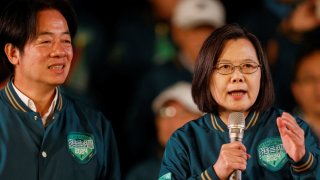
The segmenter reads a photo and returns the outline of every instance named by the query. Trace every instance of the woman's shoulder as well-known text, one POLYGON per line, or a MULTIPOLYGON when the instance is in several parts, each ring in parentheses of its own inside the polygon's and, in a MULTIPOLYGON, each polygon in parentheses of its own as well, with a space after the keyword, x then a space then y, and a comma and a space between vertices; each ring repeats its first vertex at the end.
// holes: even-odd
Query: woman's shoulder
POLYGON ((281 116, 282 113, 285 112, 283 109, 276 107, 272 107, 270 108, 269 108, 266 110, 260 112, 260 118, 266 118, 268 119, 273 118, 271 119, 281 116))
POLYGON ((210 115, 208 114, 203 114, 202 116, 197 119, 192 120, 188 122, 181 127, 176 130, 173 134, 172 137, 176 139, 189 139, 196 138, 202 134, 206 134, 210 132, 212 128, 211 126, 210 128, 210 115))
POLYGON ((204 114, 198 118, 190 121, 185 124, 180 128, 179 129, 179 130, 186 131, 194 130, 207 129, 208 127, 208 121, 210 121, 210 115, 206 113, 204 114))
POLYGON ((281 108, 277 107, 272 107, 268 109, 267 110, 262 112, 260 118, 265 119, 263 118, 270 119, 274 119, 276 122, 277 117, 283 116, 281 115, 283 114, 281 113, 286 112, 293 116, 299 125, 301 126, 305 124, 304 120, 298 115, 294 113, 290 112, 287 111, 281 108))

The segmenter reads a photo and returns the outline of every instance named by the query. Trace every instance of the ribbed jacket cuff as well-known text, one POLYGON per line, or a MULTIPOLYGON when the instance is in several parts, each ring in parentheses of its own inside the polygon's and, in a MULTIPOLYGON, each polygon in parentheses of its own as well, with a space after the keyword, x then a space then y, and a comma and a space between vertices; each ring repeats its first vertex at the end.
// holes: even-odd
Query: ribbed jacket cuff
POLYGON ((219 178, 214 170, 212 166, 211 166, 203 172, 201 174, 201 179, 204 180, 208 180, 219 179, 219 178))
POLYGON ((316 162, 313 154, 310 152, 306 150, 306 154, 305 155, 299 162, 295 162, 291 159, 290 158, 291 164, 291 166, 294 173, 303 173, 313 169, 316 164, 316 162))

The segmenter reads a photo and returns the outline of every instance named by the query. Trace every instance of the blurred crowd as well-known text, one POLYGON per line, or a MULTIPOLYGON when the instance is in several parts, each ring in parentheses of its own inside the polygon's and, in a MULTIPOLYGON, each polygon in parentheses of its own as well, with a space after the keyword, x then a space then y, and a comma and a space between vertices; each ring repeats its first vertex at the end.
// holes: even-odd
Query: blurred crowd
MULTIPOLYGON (((201 116, 189 95, 194 63, 201 45, 208 35, 217 28, 227 23, 237 23, 245 27, 256 35, 262 43, 266 52, 272 72, 276 95, 276 105, 280 108, 300 116, 314 127, 315 132, 320 136, 320 44, 318 38, 320 38, 320 3, 318 9, 315 0, 263 0, 259 1, 249 0, 236 1, 232 0, 135 0, 110 1, 106 2, 94 0, 89 1, 71 0, 78 15, 79 31, 73 42, 75 55, 70 76, 64 86, 71 94, 101 110, 112 123, 117 138, 123 175, 129 179, 142 179, 146 177, 157 177, 163 148, 168 136, 186 122, 201 116), (149 166, 150 170, 144 168, 149 166)), ((0 88, 4 86, 9 75, 4 64, 0 61, 0 88)), ((1 1, 0 8, 4 7, 8 1, 1 1)))

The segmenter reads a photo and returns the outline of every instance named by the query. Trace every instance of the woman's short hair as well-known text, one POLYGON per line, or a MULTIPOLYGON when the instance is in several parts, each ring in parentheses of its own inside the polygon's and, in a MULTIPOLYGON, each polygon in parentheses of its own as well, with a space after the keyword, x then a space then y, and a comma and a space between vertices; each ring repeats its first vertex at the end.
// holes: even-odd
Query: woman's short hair
POLYGON ((210 91, 210 86, 211 78, 217 64, 219 58, 227 41, 233 39, 238 39, 243 38, 249 40, 253 45, 256 51, 259 63, 261 66, 261 75, 260 88, 258 96, 256 101, 250 109, 250 110, 257 111, 265 110, 269 108, 273 105, 275 95, 270 71, 268 63, 263 50, 259 41, 256 36, 237 24, 229 24, 217 29, 207 38, 202 47, 197 58, 192 85, 192 96, 199 109, 204 112, 218 112, 219 106, 215 100, 214 100, 210 91))

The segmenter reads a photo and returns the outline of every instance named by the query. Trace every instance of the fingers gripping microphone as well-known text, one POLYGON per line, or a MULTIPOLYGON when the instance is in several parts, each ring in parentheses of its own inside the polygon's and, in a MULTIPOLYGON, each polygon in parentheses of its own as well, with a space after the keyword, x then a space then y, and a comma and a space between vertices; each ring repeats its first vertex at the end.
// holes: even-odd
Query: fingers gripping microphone
MULTIPOLYGON (((242 142, 244 132, 245 124, 245 118, 243 114, 244 113, 238 112, 231 112, 228 119, 228 125, 230 142, 233 142, 238 141, 242 142)), ((236 170, 230 175, 229 180, 241 180, 241 170, 236 170)))

